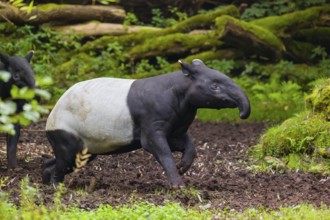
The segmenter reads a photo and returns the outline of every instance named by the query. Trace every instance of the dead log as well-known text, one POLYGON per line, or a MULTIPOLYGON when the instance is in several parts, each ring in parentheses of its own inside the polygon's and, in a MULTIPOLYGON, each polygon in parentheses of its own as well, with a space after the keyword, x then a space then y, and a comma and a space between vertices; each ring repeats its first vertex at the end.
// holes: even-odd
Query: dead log
POLYGON ((38 25, 46 23, 49 23, 53 25, 73 23, 79 23, 88 21, 95 20, 103 22, 109 22, 120 23, 124 21, 125 15, 125 11, 121 8, 117 6, 109 6, 81 5, 49 4, 45 4, 34 6, 30 14, 23 10, 21 10, 9 4, 1 3, 0 8, 0 21, 9 21, 15 24, 21 25, 25 24, 38 25))
POLYGON ((257 56, 266 58, 266 59, 274 61, 281 59, 282 53, 285 49, 285 48, 281 40, 271 32, 261 27, 233 18, 229 16, 222 16, 216 20, 218 38, 226 44, 231 46, 235 48, 243 50, 247 56, 257 55, 257 56))
POLYGON ((92 22, 88 22, 90 23, 74 25, 58 26, 54 28, 56 30, 64 34, 68 34, 73 33, 81 35, 88 36, 107 35, 118 36, 131 33, 136 31, 145 30, 158 30, 159 28, 143 26, 127 26, 120 24, 108 23, 92 22))
POLYGON ((90 50, 101 49, 110 43, 116 40, 120 44, 126 48, 130 48, 143 43, 147 39, 149 39, 176 33, 188 33, 194 30, 199 29, 211 29, 215 24, 215 19, 220 16, 225 15, 230 15, 234 17, 238 17, 239 15, 238 9, 233 5, 223 7, 219 8, 204 14, 200 14, 190 17, 183 21, 177 23, 173 26, 158 30, 142 30, 135 33, 117 37, 111 36, 104 36, 91 42, 86 43, 80 50, 85 52, 90 50))
POLYGON ((197 53, 219 47, 222 43, 213 37, 214 33, 206 34, 190 34, 176 33, 163 36, 157 37, 145 40, 142 44, 137 45, 131 48, 129 55, 132 61, 140 59, 158 56, 165 56, 169 57, 171 56, 174 60, 178 58, 187 56, 187 54, 192 54, 197 53))
POLYGON ((292 33, 292 38, 299 41, 308 42, 317 45, 319 45, 325 48, 328 48, 330 44, 330 27, 312 27, 314 28, 303 29, 299 30, 293 34, 292 33))
POLYGON ((327 5, 312 7, 307 9, 286 14, 278 16, 271 16, 251 21, 251 23, 267 29, 271 31, 278 36, 283 37, 291 37, 287 35, 300 29, 313 28, 316 26, 325 26, 330 27, 330 4, 325 4, 327 5))

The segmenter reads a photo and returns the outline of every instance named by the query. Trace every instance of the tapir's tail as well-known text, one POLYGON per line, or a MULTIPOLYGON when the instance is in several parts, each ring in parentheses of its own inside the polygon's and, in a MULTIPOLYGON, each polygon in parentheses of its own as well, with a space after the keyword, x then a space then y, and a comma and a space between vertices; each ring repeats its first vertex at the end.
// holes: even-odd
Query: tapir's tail
POLYGON ((74 172, 78 172, 81 168, 87 164, 89 160, 92 155, 93 154, 88 153, 88 149, 86 148, 84 148, 84 149, 77 153, 76 156, 75 161, 75 165, 74 172))

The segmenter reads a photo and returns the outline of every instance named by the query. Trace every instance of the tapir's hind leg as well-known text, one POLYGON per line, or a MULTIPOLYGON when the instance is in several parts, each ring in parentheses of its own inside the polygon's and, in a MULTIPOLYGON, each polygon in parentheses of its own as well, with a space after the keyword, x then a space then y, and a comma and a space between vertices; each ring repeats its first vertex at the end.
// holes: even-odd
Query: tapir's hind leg
POLYGON ((43 171, 42 176, 43 174, 43 182, 47 184, 50 183, 54 183, 63 182, 65 175, 72 172, 75 165, 75 160, 77 153, 83 151, 83 142, 72 134, 63 130, 55 130, 53 131, 47 131, 47 137, 53 149, 55 155, 55 159, 50 159, 45 162, 43 171))

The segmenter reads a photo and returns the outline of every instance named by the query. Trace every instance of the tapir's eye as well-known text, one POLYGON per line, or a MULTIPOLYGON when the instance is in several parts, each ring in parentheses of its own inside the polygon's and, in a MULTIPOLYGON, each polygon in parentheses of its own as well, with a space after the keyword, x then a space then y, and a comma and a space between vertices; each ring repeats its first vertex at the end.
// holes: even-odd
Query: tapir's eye
POLYGON ((13 75, 13 79, 15 80, 19 80, 20 79, 20 75, 19 72, 15 72, 13 75))
POLYGON ((220 86, 219 83, 215 82, 214 81, 211 85, 211 89, 214 90, 220 90, 220 86))

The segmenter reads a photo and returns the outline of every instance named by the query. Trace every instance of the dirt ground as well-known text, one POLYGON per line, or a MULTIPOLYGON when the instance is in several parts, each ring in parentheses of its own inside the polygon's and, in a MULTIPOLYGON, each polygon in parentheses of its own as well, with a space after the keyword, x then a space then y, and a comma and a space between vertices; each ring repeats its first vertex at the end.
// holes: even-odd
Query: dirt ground
MULTIPOLYGON (((167 201, 172 202, 178 202, 185 206, 202 208, 206 208, 243 210, 247 208, 257 208, 261 206, 267 208, 276 209, 282 206, 304 203, 311 203, 317 205, 323 204, 330 205, 330 177, 296 172, 277 174, 254 173, 248 168, 251 164, 245 154, 247 149, 257 143, 261 133, 265 130, 265 125, 258 123, 242 123, 238 124, 224 123, 203 123, 195 120, 189 131, 193 138, 196 145, 198 155, 189 171, 183 176, 187 186, 185 190, 170 190, 162 168, 151 155, 141 149, 130 153, 110 156, 100 156, 77 173, 69 174, 65 180, 66 190, 63 196, 63 203, 68 204, 74 202, 81 208, 95 208, 102 204, 118 205, 138 201, 148 201, 160 205, 167 201)), ((19 200, 19 182, 24 176, 29 176, 31 184, 38 187, 45 203, 51 205, 54 192, 53 186, 41 184, 41 166, 44 155, 52 155, 51 148, 44 135, 44 121, 23 129, 19 145, 19 165, 21 170, 10 171, 6 169, 6 159, 5 142, 2 137, 0 144, 0 178, 7 177, 6 186, 0 189, 10 193, 10 199, 17 204, 19 200)), ((175 153, 175 158, 179 159, 180 155, 175 153)))

